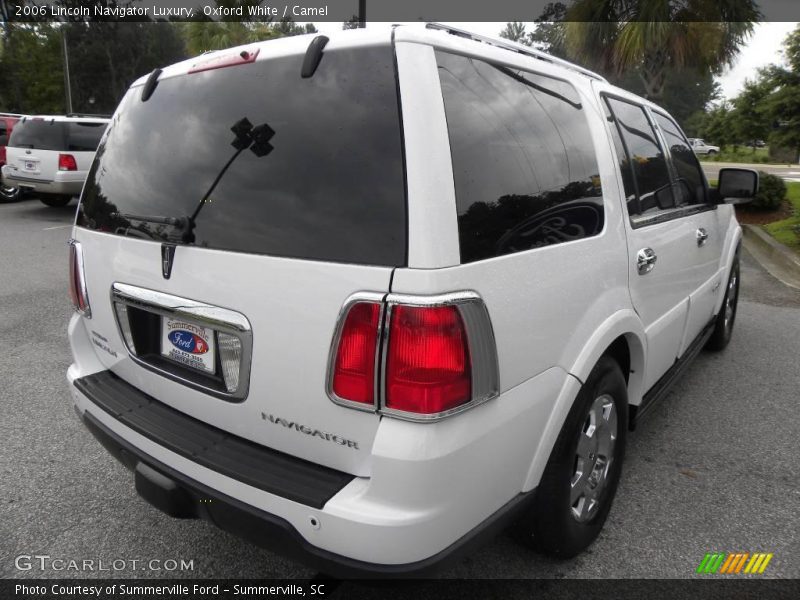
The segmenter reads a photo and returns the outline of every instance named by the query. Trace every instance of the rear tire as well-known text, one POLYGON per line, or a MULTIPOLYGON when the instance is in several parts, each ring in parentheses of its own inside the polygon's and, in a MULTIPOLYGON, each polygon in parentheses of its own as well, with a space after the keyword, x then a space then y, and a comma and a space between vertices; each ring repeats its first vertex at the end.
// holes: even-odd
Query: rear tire
POLYGON ((719 312, 716 318, 714 330, 705 347, 708 351, 722 351, 729 343, 731 338, 737 311, 740 280, 740 273, 739 256, 738 253, 735 257, 727 283, 725 295, 719 312))
POLYGON ((61 195, 49 194, 40 196, 40 200, 46 205, 50 207, 62 207, 67 205, 72 199, 72 195, 61 195))
POLYGON ((628 403, 626 383, 618 363, 608 356, 602 356, 582 387, 559 435, 537 490, 533 507, 518 525, 515 532, 520 540, 538 551, 560 558, 569 558, 581 552, 596 539, 609 513, 620 477, 625 447, 628 422, 628 403))
POLYGON ((14 187, 0 184, 0 202, 15 202, 21 199, 21 192, 19 188, 14 187))

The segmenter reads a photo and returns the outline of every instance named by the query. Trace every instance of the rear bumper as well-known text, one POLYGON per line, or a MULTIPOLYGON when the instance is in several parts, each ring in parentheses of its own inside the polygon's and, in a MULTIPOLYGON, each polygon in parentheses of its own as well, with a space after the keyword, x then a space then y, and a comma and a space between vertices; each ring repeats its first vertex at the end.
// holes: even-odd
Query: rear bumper
POLYGON ((136 488, 140 495, 154 505, 172 516, 183 518, 202 518, 239 537, 298 561, 326 574, 346 578, 379 577, 418 577, 431 574, 465 555, 495 535, 521 515, 531 504, 536 490, 520 494, 483 522, 451 545, 434 555, 419 561, 403 564, 379 564, 353 559, 315 546, 307 541, 288 520, 256 508, 207 486, 150 457, 113 432, 88 411, 78 413, 86 427, 108 451, 124 465, 136 473, 136 488))
MULTIPOLYGON (((219 468, 219 457, 195 456, 182 443, 145 434, 141 424, 150 422, 172 431, 174 423, 162 419, 163 410, 124 417, 100 406, 74 384, 81 379, 91 377, 128 360, 112 345, 99 351, 88 335, 85 320, 75 313, 69 325, 69 335, 74 361, 67 373, 72 400, 83 419, 93 419, 137 460, 172 478, 177 477, 189 487, 201 489, 252 514, 271 516, 290 528, 301 548, 315 548, 314 555, 341 557, 334 564, 359 566, 351 572, 391 575, 422 574, 466 545, 503 525, 516 503, 524 504, 538 481, 537 458, 550 453, 543 438, 548 418, 559 394, 571 394, 573 379, 557 368, 551 369, 507 391, 499 397, 453 418, 430 424, 419 424, 393 419, 382 419, 370 451, 370 467, 367 475, 353 477, 331 497, 316 504, 227 469, 219 468)), ((242 536, 260 545, 270 545, 270 537, 259 528, 246 526, 242 536)), ((100 328, 100 310, 90 324, 100 328)), ((221 517, 213 521, 230 530, 221 517)), ((205 507, 191 509, 203 517, 205 507)), ((344 572, 340 569, 326 568, 330 574, 344 572)), ((135 376, 155 376, 143 371, 135 376)), ((162 408, 170 404, 166 398, 160 404, 162 408)), ((141 394, 136 386, 122 382, 141 394)))
POLYGON ((86 177, 86 172, 58 172, 53 180, 37 179, 19 175, 17 171, 13 170, 7 166, 2 167, 2 177, 5 184, 31 190, 40 193, 75 196, 80 194, 86 177))

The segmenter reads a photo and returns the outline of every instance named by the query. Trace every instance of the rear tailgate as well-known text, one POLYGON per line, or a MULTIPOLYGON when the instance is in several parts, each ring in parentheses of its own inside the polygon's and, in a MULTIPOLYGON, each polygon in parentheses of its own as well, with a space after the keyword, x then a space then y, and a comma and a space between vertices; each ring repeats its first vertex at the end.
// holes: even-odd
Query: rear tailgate
POLYGON ((34 118, 24 119, 17 123, 9 139, 7 154, 7 163, 11 169, 14 177, 39 181, 53 181, 54 175, 58 169, 58 153, 66 148, 67 142, 65 123, 55 121, 51 118, 34 118))
POLYGON ((160 245, 148 241, 120 238, 79 228, 75 236, 82 244, 93 318, 85 321, 87 333, 95 344, 97 356, 108 368, 147 394, 191 416, 240 436, 305 459, 357 475, 368 475, 370 450, 378 423, 378 415, 339 406, 326 397, 326 381, 329 353, 340 309, 351 294, 362 290, 388 291, 392 268, 315 262, 186 247, 177 247, 171 279, 162 278, 160 245), (249 392, 245 401, 227 400, 213 396, 146 369, 128 356, 116 323, 109 296, 114 281, 152 289, 236 311, 246 316, 254 333, 249 392), (331 436, 355 443, 340 445, 331 436))
POLYGON ((37 181, 52 182, 58 169, 58 153, 54 151, 9 146, 6 151, 7 155, 6 160, 7 164, 11 170, 11 174, 15 177, 37 181))
MULTIPOLYGON (((328 399, 326 381, 331 345, 342 306, 356 292, 388 293, 393 269, 406 261, 406 211, 400 123, 392 50, 388 36, 367 46, 331 41, 315 74, 309 78, 299 76, 310 37, 273 41, 261 47, 257 61, 197 72, 165 72, 151 96, 143 103, 141 87, 133 88, 120 105, 89 174, 79 209, 75 238, 82 243, 92 318, 83 322, 101 360, 119 376, 156 399, 211 425, 281 451, 359 476, 369 475, 370 449, 380 420, 376 414, 342 407, 328 399), (248 390, 244 399, 205 392, 129 358, 110 297, 114 285, 212 306, 245 319, 253 333, 248 390)), ((209 332, 189 325, 171 342, 163 313, 160 325, 149 319, 131 321, 133 327, 152 328, 153 360, 164 366, 158 351, 174 343, 200 344, 204 356, 209 332)), ((211 358, 190 372, 195 379, 215 361, 211 358)), ((220 353, 218 332, 214 350, 220 353)))

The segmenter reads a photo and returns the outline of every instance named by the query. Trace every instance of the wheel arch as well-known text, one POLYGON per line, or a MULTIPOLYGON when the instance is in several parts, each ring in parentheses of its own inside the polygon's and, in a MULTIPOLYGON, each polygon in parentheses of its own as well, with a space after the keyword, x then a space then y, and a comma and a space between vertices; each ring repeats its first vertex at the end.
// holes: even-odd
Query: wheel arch
POLYGON ((583 383, 602 356, 608 354, 618 362, 628 385, 628 398, 629 404, 637 405, 641 403, 641 399, 645 390, 643 391, 646 354, 646 339, 643 326, 637 314, 632 310, 622 310, 612 315, 595 331, 571 366, 565 370, 583 383))
POLYGON ((633 310, 626 309, 615 313, 602 323, 591 337, 570 368, 565 369, 569 375, 561 392, 554 402, 545 432, 536 449, 522 491, 531 489, 537 485, 552 452, 556 441, 583 384, 602 356, 610 355, 619 363, 628 386, 628 405, 639 405, 642 401, 645 367, 646 339, 641 321, 633 310))

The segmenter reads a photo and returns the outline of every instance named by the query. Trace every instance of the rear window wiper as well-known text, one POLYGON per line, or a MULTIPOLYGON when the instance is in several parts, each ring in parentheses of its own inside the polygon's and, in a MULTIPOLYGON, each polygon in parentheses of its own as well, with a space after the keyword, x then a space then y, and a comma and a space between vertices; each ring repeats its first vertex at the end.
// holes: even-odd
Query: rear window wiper
POLYGON ((159 216, 139 215, 127 213, 114 212, 110 214, 112 218, 120 218, 130 220, 140 221, 157 224, 169 225, 178 227, 183 225, 188 219, 184 217, 169 217, 159 216))
MULTIPOLYGON (((133 221, 145 224, 165 225, 174 228, 175 232, 182 243, 189 243, 193 242, 192 230, 194 226, 191 222, 189 217, 174 217, 143 215, 139 215, 127 213, 113 212, 110 216, 114 219, 120 219, 130 223, 133 221)), ((122 229, 129 231, 135 230, 149 236, 153 239, 162 239, 163 235, 158 235, 156 231, 151 231, 145 225, 135 227, 131 226, 122 229)), ((172 241, 178 241, 174 237, 172 241)))

